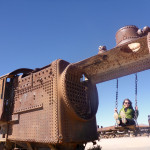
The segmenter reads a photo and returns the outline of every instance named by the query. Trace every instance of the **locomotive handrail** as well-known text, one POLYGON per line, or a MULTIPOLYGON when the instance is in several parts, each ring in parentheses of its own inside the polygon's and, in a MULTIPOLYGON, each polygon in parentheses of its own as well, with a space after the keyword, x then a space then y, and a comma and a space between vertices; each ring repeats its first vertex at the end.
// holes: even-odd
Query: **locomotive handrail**
POLYGON ((23 68, 19 68, 21 69, 17 69, 11 72, 4 75, 0 77, 0 79, 3 78, 11 77, 18 74, 23 73, 23 74, 27 74, 33 71, 33 69, 23 68))
POLYGON ((21 73, 25 74, 29 73, 33 71, 33 69, 25 68, 21 68, 16 70, 15 70, 9 73, 8 75, 16 75, 21 73))

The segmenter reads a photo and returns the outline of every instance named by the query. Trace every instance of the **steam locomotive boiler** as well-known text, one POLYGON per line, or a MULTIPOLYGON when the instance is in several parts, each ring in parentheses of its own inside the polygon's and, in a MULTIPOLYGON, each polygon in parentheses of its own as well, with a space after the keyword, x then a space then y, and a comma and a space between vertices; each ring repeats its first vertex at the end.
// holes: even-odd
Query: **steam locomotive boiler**
POLYGON ((72 143, 69 145, 77 147, 77 143, 81 143, 97 139, 96 120, 95 115, 97 110, 98 104, 98 98, 96 86, 91 83, 88 79, 83 82, 83 75, 81 70, 77 69, 72 69, 72 65, 67 62, 63 60, 56 60, 49 65, 42 68, 33 70, 29 69, 19 69, 12 72, 0 78, 1 96, 1 114, 0 112, 1 120, 1 139, 6 138, 19 144, 23 142, 24 145, 33 143, 41 143, 47 147, 50 146, 47 144, 55 144, 64 143, 65 148, 65 144, 72 143))
POLYGON ((84 149, 83 144, 97 139, 97 133, 96 114, 98 106, 98 95, 96 87, 96 84, 130 74, 148 69, 150 68, 150 28, 141 34, 138 33, 139 29, 135 26, 127 26, 119 30, 116 35, 117 42, 117 46, 109 51, 105 51, 94 56, 76 63, 71 64, 61 59, 57 60, 42 68, 37 68, 33 70, 24 68, 16 70, 12 72, 0 77, 0 149, 12 150, 16 150, 20 149, 25 150, 46 150, 53 149, 51 150, 60 149, 66 150, 84 149))

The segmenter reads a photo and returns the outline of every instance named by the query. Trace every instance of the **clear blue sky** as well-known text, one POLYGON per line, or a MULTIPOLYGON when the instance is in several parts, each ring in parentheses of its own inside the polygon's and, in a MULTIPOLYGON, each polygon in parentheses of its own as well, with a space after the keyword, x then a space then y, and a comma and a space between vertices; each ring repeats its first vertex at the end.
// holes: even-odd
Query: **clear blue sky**
MULTIPOLYGON (((150 5, 150 0, 128 0, 124 1, 116 0, 57 0, 7 0, 8 1, 0 0, 0 57, 1 55, 0 64, 0 76, 19 68, 33 68, 42 67, 50 63, 55 60, 60 58, 72 63, 82 60, 97 54, 99 45, 106 45, 108 49, 115 47, 115 34, 118 29, 126 25, 135 25, 142 29, 145 25, 150 26, 150 21, 149 17, 150 11, 149 7, 150 5)), ((112 80, 97 85, 99 96, 99 108, 97 114, 97 122, 99 125, 108 126, 114 125, 113 112, 114 112, 115 102, 116 80, 112 80)), ((148 70, 143 72, 139 73, 138 78, 139 79, 138 86, 138 105, 140 113, 138 120, 139 124, 148 124, 147 119, 147 115, 150 114, 150 94, 149 90, 150 80, 150 71, 148 70)), ((128 75, 130 76, 123 77, 119 79, 119 107, 120 109, 124 98, 129 98, 134 102, 134 75, 128 75)))

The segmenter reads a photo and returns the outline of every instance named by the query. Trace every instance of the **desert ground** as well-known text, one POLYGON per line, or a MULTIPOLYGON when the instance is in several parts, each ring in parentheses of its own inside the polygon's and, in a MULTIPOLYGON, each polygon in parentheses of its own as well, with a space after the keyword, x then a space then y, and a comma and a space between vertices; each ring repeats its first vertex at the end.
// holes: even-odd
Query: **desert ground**
MULTIPOLYGON (((148 137, 127 137, 117 138, 101 139, 100 141, 96 141, 98 142, 96 143, 102 147, 102 150, 150 150, 150 137, 146 136, 148 137)), ((92 143, 88 143, 86 146, 85 150, 87 150, 93 146, 93 144, 92 143)))

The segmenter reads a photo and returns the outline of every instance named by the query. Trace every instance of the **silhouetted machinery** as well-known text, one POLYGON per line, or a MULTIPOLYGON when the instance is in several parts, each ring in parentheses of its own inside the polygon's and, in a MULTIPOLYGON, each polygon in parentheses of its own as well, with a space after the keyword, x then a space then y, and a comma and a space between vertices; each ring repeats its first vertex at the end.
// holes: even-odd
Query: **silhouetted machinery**
POLYGON ((1 143, 5 143, 6 149, 15 149, 19 148, 33 150, 39 150, 43 148, 52 149, 83 149, 82 144, 98 139, 97 134, 96 114, 98 106, 98 95, 96 87, 96 84, 140 71, 145 70, 150 68, 150 39, 149 28, 147 27, 141 30, 134 26, 127 26, 120 29, 117 33, 117 47, 116 47, 106 52, 106 47, 101 47, 99 54, 79 62, 71 64, 63 60, 57 60, 42 68, 38 68, 34 70, 30 69, 19 69, 0 77, 0 139, 1 143))

